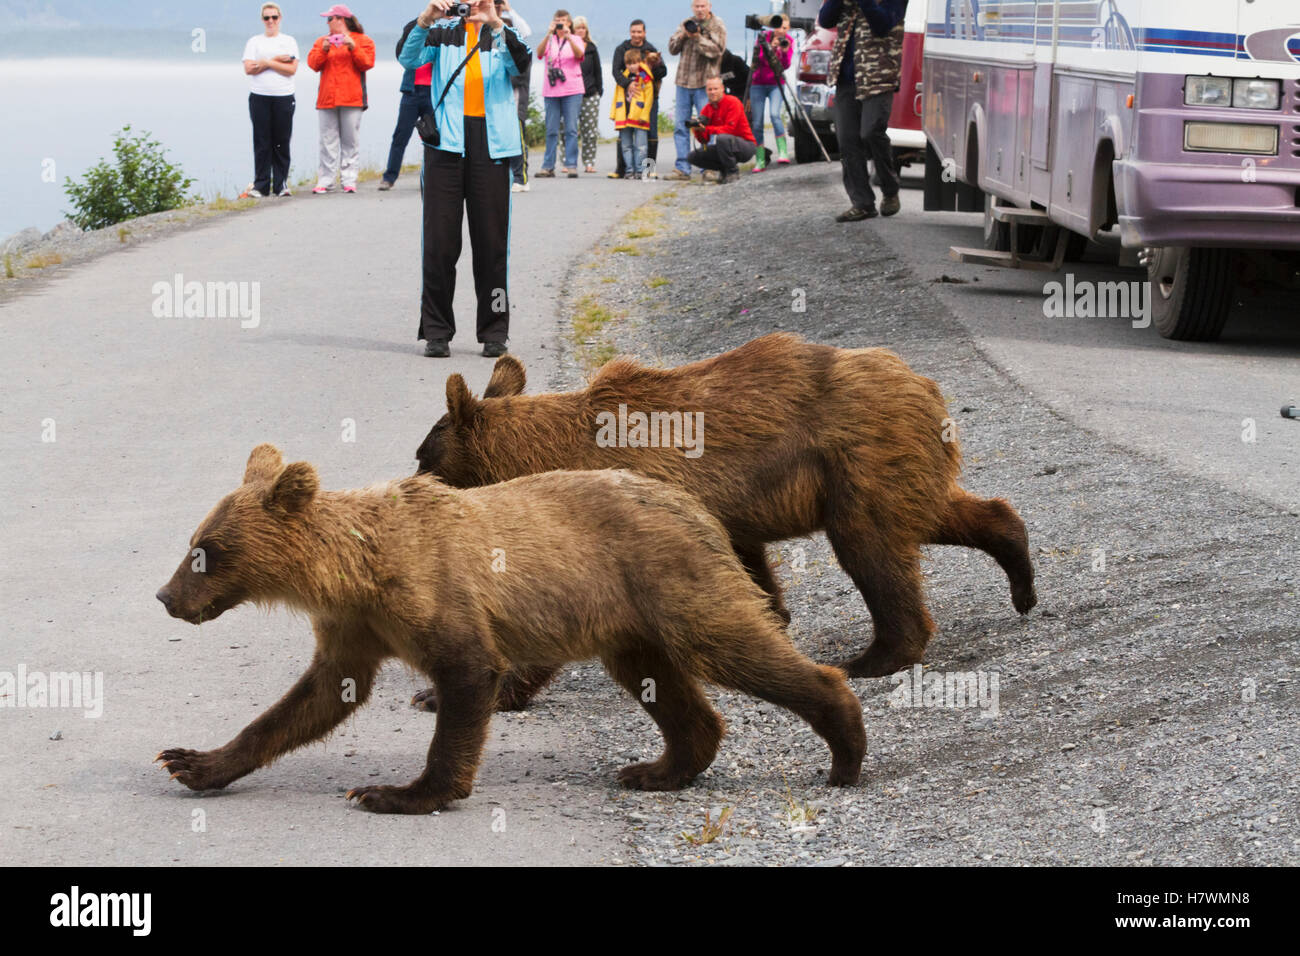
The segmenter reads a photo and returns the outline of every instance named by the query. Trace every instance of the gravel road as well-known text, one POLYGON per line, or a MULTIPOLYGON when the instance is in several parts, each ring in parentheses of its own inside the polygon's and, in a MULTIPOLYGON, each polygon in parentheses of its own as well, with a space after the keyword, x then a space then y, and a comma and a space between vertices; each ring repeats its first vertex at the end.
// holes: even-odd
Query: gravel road
MULTIPOLYGON (((619 225, 571 275, 572 299, 590 296, 614 317, 567 360, 550 384, 568 387, 581 380, 583 356, 618 350, 652 364, 673 365, 716 354, 772 330, 788 330, 828 345, 890 347, 941 385, 964 441, 966 488, 1011 499, 1028 524, 1041 604, 1023 619, 1010 607, 1003 575, 983 553, 930 547, 925 564, 929 602, 939 630, 927 653, 926 674, 971 673, 997 684, 997 707, 900 706, 895 678, 852 681, 863 702, 870 752, 860 787, 844 792, 820 786, 828 754, 806 725, 781 709, 729 692, 715 698, 730 727, 715 765, 687 791, 663 795, 608 791, 627 823, 628 861, 649 864, 948 864, 1293 865, 1300 861, 1296 686, 1300 641, 1296 594, 1297 515, 1109 443, 1033 399, 1010 370, 993 365, 961 323, 895 253, 890 233, 915 227, 906 217, 844 226, 830 220, 845 203, 825 165, 782 170, 724 187, 693 184, 662 193, 619 225), (697 844, 703 826, 729 811, 721 836, 697 844)), ((831 663, 861 649, 870 635, 870 614, 818 535, 777 547, 796 643, 814 659, 831 663)), ((572 728, 572 749, 593 754, 591 770, 609 780, 619 759, 645 759, 660 745, 652 724, 594 667, 573 668, 539 699, 529 719, 554 719, 572 728)))

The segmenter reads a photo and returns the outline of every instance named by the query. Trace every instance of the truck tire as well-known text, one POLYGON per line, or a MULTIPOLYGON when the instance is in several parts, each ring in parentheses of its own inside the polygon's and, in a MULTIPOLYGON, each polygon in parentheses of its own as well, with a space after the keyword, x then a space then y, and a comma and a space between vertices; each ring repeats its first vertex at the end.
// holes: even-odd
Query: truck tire
POLYGON ((1149 249, 1148 272, 1152 321, 1162 337, 1182 341, 1214 341, 1219 337, 1227 319, 1236 285, 1233 270, 1233 253, 1226 249, 1175 247, 1149 249))
POLYGON ((803 164, 822 161, 822 157, 816 141, 805 125, 801 123, 795 123, 793 129, 795 160, 797 164, 803 164))

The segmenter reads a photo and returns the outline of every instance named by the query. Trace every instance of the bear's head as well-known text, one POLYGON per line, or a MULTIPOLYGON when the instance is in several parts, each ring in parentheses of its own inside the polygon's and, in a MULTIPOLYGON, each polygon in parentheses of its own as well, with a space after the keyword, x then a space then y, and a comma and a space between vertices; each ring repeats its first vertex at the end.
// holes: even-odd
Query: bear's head
POLYGON ((190 550, 169 581, 156 595, 171 616, 196 624, 212 620, 241 602, 281 598, 289 588, 295 571, 291 557, 297 550, 289 543, 299 541, 319 487, 317 473, 311 464, 299 461, 285 466, 280 451, 270 444, 260 444, 250 454, 241 487, 224 497, 202 522, 190 540, 190 550))
POLYGON ((471 487, 485 483, 483 463, 479 461, 479 439, 496 402, 522 393, 525 386, 525 372, 523 364, 508 354, 497 360, 482 400, 476 399, 470 391, 461 375, 453 374, 447 379, 447 413, 436 422, 416 452, 419 474, 434 474, 453 487, 471 487))

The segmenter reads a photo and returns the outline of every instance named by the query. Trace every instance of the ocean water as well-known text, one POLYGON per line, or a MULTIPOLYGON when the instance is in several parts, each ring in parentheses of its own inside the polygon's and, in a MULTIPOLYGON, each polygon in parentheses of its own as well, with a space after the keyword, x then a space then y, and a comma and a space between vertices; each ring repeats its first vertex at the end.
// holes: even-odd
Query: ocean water
MULTIPOLYGON (((236 52, 232 59, 207 57, 155 59, 63 58, 0 59, 0 102, 4 103, 4 128, 0 143, 0 239, 32 225, 45 231, 63 219, 70 207, 63 189, 66 177, 77 179, 101 158, 111 158, 113 135, 125 125, 148 131, 195 182, 193 189, 204 198, 238 195, 253 179, 252 136, 247 104, 248 85, 236 52)), ((368 75, 369 108, 361 121, 361 165, 384 168, 400 101, 401 66, 382 56, 368 75)), ((291 150, 291 184, 316 173, 318 152, 318 121, 314 105, 319 77, 303 63, 297 75, 297 101, 291 150)), ((609 114, 610 82, 601 111, 602 135, 613 135, 609 114)), ((419 161, 418 138, 413 136, 406 153, 406 162, 419 161)), ((660 103, 672 103, 671 73, 660 103)), ((533 68, 534 91, 540 95, 541 69, 533 68)))

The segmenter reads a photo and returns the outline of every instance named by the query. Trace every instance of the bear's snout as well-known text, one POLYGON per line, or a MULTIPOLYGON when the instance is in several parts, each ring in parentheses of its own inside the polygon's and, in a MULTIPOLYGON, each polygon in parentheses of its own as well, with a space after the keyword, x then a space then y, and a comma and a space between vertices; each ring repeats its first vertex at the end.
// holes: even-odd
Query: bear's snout
POLYGON ((173 604, 173 598, 166 585, 165 586, 156 592, 156 598, 162 603, 169 614, 174 617, 177 616, 173 604))

